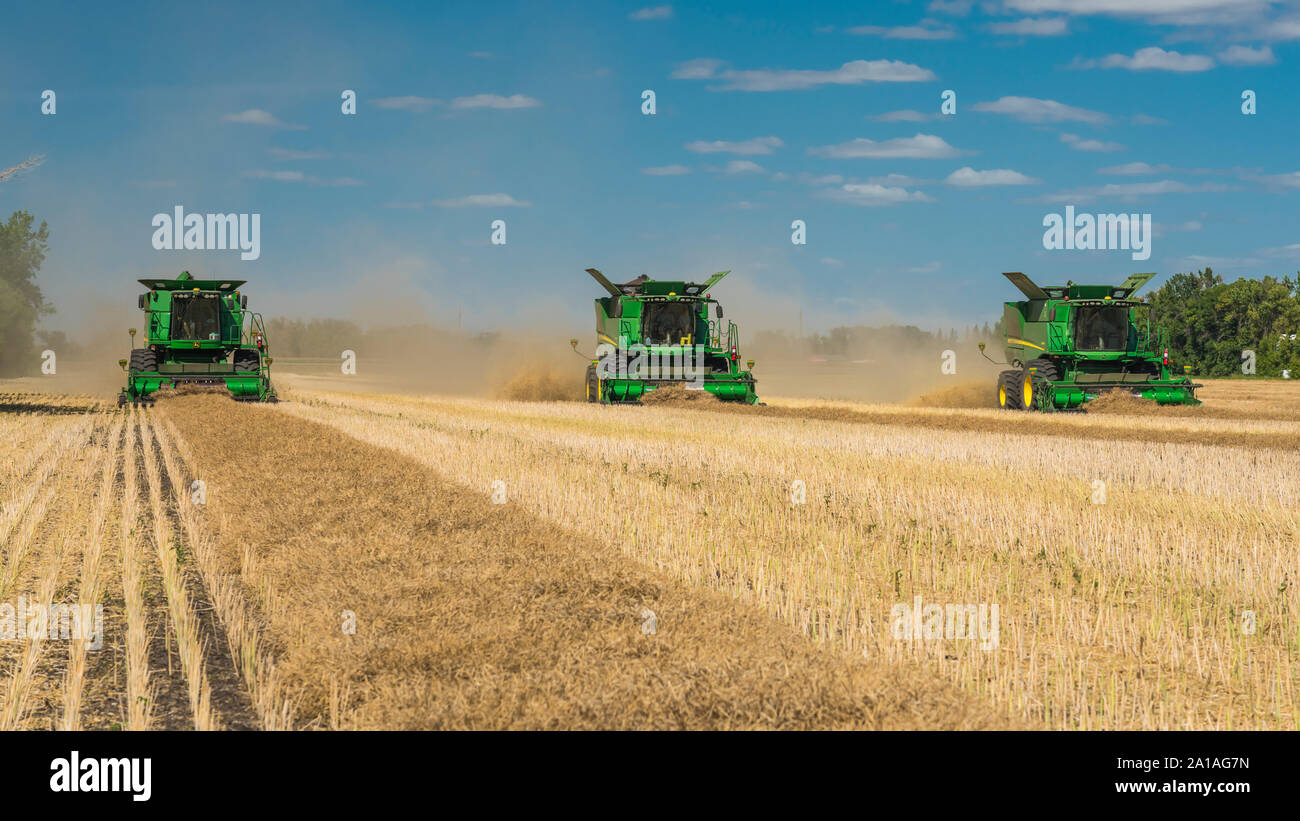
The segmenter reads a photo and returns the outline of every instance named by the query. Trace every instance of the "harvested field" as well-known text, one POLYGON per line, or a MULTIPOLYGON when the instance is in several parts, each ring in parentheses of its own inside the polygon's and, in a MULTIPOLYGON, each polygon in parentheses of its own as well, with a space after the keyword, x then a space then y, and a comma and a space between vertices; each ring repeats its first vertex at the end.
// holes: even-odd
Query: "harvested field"
POLYGON ((514 503, 494 504, 489 490, 467 490, 415 462, 281 410, 210 396, 180 396, 122 413, 82 404, 80 416, 47 416, 43 435, 0 417, 37 456, 5 476, 6 522, 26 535, 6 555, 3 601, 22 594, 32 601, 104 603, 103 649, 78 640, 0 641, 0 717, 5 727, 194 728, 983 728, 1021 724, 914 665, 857 659, 807 643, 796 631, 716 592, 677 584, 669 575, 638 564, 600 540, 540 519, 514 503), (209 431, 234 427, 259 446, 243 452, 209 431))
POLYGON ((119 410, 98 398, 14 393, 2 398, 0 602, 102 603, 103 649, 78 640, 0 641, 0 725, 9 728, 996 728, 1180 729, 1300 727, 1294 683, 1300 668, 1295 571, 1299 554, 1300 418, 1290 421, 1300 390, 1279 382, 1210 382, 1200 414, 1115 401, 1088 413, 1044 416, 941 406, 976 396, 972 387, 905 405, 774 399, 754 408, 665 396, 640 407, 342 392, 322 380, 282 379, 278 405, 238 404, 218 395, 172 395, 149 407, 119 410))
POLYGON ((1294 689, 1300 634, 1296 627, 1297 491, 1290 478, 1300 467, 1297 425, 1204 418, 1016 414, 774 399, 770 407, 604 407, 390 396, 381 398, 303 389, 275 410, 326 424, 422 461, 474 489, 502 482, 514 501, 553 521, 608 536, 626 555, 669 572, 683 584, 721 591, 797 628, 814 642, 872 659, 917 660, 943 678, 1028 721, 1061 728, 1152 728, 1297 727, 1294 689), (891 634, 891 611, 920 595, 925 603, 1000 604, 1002 641, 993 653, 968 640, 900 641, 891 634), (796 482, 803 490, 803 504, 791 500, 796 482))

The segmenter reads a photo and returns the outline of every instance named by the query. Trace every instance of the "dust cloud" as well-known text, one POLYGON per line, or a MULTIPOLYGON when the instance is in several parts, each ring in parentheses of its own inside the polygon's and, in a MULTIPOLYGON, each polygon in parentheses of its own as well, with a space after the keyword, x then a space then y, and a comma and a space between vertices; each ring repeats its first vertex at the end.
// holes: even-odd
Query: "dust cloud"
MULTIPOLYGON (((429 301, 417 293, 397 316, 388 309, 385 325, 373 306, 359 301, 348 310, 332 312, 341 331, 295 346, 268 329, 273 384, 352 392, 463 395, 527 401, 583 401, 585 373, 595 346, 594 330, 587 321, 577 328, 557 310, 548 317, 535 314, 497 331, 477 333, 462 329, 429 306, 429 301), (344 373, 344 351, 354 353, 355 373, 344 373), (579 340, 576 351, 568 344, 571 337, 579 340)), ((740 358, 757 360, 754 369, 759 396, 915 403, 936 407, 989 407, 999 367, 981 358, 974 339, 958 341, 908 327, 845 327, 801 339, 781 326, 786 307, 752 299, 754 311, 727 309, 741 329, 740 358), (945 360, 955 367, 955 373, 944 373, 945 360)), ((57 373, 3 382, 4 390, 115 396, 126 379, 117 361, 128 357, 131 343, 125 328, 141 324, 140 314, 130 305, 104 313, 95 323, 67 334, 66 350, 59 351, 57 373)))

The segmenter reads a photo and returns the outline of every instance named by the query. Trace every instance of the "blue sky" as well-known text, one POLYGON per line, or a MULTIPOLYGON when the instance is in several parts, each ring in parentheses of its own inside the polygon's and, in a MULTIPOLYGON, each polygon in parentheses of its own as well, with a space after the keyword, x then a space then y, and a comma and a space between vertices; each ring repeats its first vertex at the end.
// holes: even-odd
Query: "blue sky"
POLYGON ((1222 275, 1294 274, 1300 266, 1297 74, 1300 4, 1253 0, 1021 0, 978 3, 913 1, 866 4, 714 3, 704 6, 594 3, 298 4, 31 4, 6 11, 9 36, 0 61, 0 167, 43 153, 44 164, 0 186, 0 212, 26 208, 51 224, 52 248, 41 279, 60 312, 48 324, 76 331, 112 306, 134 307, 135 278, 182 269, 248 279, 255 303, 266 313, 453 322, 461 305, 470 328, 491 328, 501 320, 585 329, 597 289, 581 269, 597 266, 617 281, 640 274, 701 277, 727 267, 735 273, 716 292, 742 323, 793 328, 801 306, 808 330, 850 322, 906 321, 937 328, 996 318, 999 301, 1015 296, 998 272, 1020 269, 1039 281, 1119 281, 1133 271, 1176 272, 1210 264, 1222 275), (1150 261, 1133 261, 1127 251, 1045 251, 1042 218, 1071 204, 1089 212, 1150 213, 1157 229, 1150 261), (261 258, 243 262, 236 251, 155 251, 151 219, 178 205, 193 213, 261 213, 261 258), (494 219, 507 221, 507 245, 488 242, 494 219), (339 111, 344 88, 359 95, 355 117, 339 111), (807 223, 807 246, 791 245, 791 221, 807 223), (941 93, 956 91, 957 114, 940 115, 941 93), (40 114, 44 89, 57 93, 56 114, 40 114), (656 115, 640 112, 645 88, 656 92, 656 115), (1256 93, 1257 114, 1240 112, 1245 88, 1256 93))

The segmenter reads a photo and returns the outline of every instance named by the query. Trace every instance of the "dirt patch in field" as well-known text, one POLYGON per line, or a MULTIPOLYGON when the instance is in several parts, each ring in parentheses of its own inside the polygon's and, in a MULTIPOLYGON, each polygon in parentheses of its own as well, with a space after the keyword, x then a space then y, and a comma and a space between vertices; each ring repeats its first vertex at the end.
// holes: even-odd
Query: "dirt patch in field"
POLYGON ((973 408, 996 408, 995 391, 989 383, 983 381, 977 382, 971 381, 922 394, 907 404, 916 407, 968 409, 973 408))
POLYGON ((221 525, 220 546, 232 568, 255 565, 264 584, 258 598, 275 603, 265 614, 268 637, 297 709, 297 726, 376 728, 643 728, 992 728, 1016 723, 921 668, 854 658, 814 645, 792 629, 727 596, 683 586, 586 535, 574 534, 511 503, 493 504, 489 491, 467 490, 406 457, 266 406, 236 405, 211 397, 190 397, 158 407, 187 440, 208 487, 208 512, 221 525), (235 452, 210 431, 233 426, 258 447, 235 452), (355 619, 355 632, 340 630, 340 613, 355 619))
POLYGON ((641 403, 649 405, 666 406, 710 404, 718 404, 719 400, 711 393, 703 389, 690 389, 682 385, 663 385, 642 396, 641 403))

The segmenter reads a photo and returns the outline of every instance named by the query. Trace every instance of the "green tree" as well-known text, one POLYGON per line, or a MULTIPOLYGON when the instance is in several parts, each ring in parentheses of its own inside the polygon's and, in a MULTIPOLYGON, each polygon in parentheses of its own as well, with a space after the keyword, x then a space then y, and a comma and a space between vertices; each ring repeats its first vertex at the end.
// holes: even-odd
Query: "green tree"
POLYGON ((33 230, 34 217, 26 211, 16 211, 0 228, 0 376, 19 376, 34 372, 39 365, 34 338, 37 323, 42 316, 53 313, 53 309, 45 300, 35 280, 48 250, 47 242, 49 235, 47 224, 43 221, 37 229, 33 230))
POLYGON ((1284 369, 1296 374, 1300 348, 1289 337, 1300 332, 1300 304, 1297 281, 1287 277, 1240 278, 1228 284, 1207 267, 1201 272, 1175 274, 1150 297, 1156 326, 1164 330, 1173 358, 1177 363, 1191 365, 1195 374, 1219 377, 1240 375, 1244 351, 1255 351, 1256 375, 1279 377, 1284 369))

